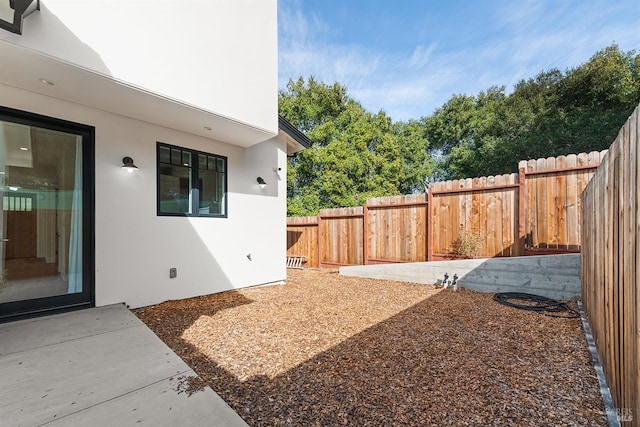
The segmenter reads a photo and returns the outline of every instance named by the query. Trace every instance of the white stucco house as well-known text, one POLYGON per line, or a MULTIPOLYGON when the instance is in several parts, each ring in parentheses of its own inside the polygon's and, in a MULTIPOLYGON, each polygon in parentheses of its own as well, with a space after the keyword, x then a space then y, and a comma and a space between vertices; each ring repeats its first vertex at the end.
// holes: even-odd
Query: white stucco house
POLYGON ((309 146, 310 141, 277 114, 277 0, 154 1, 137 0, 0 0, 0 217, 1 231, 0 319, 122 302, 132 307, 285 280, 286 274, 286 155, 309 146))

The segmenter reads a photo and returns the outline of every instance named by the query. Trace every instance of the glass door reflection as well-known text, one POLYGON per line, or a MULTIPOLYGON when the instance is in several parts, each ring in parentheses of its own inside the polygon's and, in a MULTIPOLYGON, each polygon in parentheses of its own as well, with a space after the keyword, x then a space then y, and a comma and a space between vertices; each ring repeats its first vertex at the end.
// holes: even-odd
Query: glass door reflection
POLYGON ((81 292, 83 288, 82 277, 82 137, 75 134, 12 122, 0 121, 0 174, 0 220, 2 224, 0 240, 0 304, 12 302, 38 299, 81 292))

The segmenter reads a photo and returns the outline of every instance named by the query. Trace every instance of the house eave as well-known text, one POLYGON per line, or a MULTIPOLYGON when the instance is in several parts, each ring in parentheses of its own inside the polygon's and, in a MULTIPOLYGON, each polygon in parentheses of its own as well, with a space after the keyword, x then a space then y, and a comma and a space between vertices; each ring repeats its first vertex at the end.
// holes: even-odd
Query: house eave
POLYGON ((222 114, 206 110, 128 83, 107 75, 95 72, 0 39, 0 55, 3 59, 3 64, 0 68, 0 84, 14 87, 70 102, 197 135, 207 138, 242 147, 248 147, 264 141, 275 136, 273 131, 253 126, 222 114))
POLYGON ((279 135, 285 138, 287 145, 287 155, 292 155, 303 150, 311 147, 312 141, 305 135, 283 117, 279 115, 278 119, 279 129, 279 135))

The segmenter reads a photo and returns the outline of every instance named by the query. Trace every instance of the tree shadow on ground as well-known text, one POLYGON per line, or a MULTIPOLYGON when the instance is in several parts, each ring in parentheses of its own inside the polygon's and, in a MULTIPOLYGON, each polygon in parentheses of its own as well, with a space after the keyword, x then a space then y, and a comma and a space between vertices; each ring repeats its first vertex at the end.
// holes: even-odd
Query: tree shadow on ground
POLYGON ((493 302, 490 295, 464 291, 455 292, 443 291, 415 305, 315 356, 274 378, 259 375, 242 382, 179 336, 200 316, 214 314, 218 310, 250 302, 236 292, 228 292, 223 305, 198 312, 187 311, 168 314, 164 321, 177 322, 174 331, 161 337, 236 411, 252 426, 407 425, 553 425, 565 423, 576 425, 606 425, 596 379, 582 333, 579 319, 556 319, 499 305, 493 302))

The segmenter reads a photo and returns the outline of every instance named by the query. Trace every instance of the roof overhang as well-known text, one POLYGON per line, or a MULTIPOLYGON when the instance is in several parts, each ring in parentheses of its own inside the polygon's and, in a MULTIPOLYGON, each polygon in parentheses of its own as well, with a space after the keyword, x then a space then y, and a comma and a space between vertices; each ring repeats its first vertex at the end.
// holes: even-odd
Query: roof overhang
POLYGON ((276 136, 272 131, 256 127, 219 114, 196 107, 97 72, 80 67, 0 39, 0 57, 2 61, 0 68, 0 84, 15 87, 47 96, 102 110, 242 147, 248 147, 276 136))
POLYGON ((312 144, 311 140, 294 126, 281 116, 279 116, 279 135, 285 139, 287 144, 287 155, 292 155, 307 148, 310 148, 312 144))

